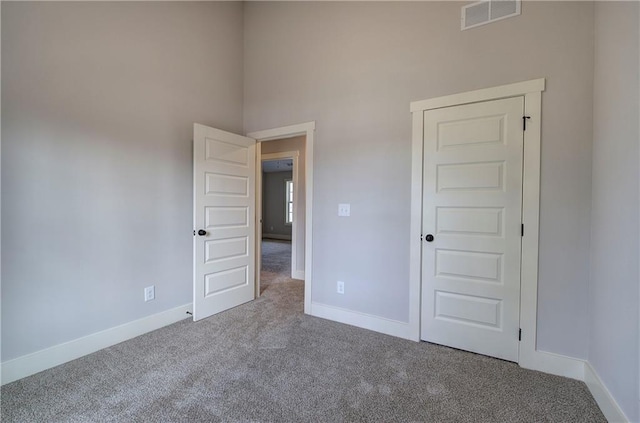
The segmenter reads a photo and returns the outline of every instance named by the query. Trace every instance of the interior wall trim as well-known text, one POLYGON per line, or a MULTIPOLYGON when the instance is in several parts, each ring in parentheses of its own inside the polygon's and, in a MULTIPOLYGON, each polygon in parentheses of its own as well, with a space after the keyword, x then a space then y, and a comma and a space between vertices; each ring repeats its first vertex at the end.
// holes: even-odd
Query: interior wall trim
POLYGON ((1 384, 3 385, 57 366, 81 357, 177 322, 192 317, 186 312, 193 313, 192 303, 184 305, 155 314, 60 344, 1 363, 1 384))
POLYGON ((630 421, 616 401, 591 364, 587 361, 584 368, 584 381, 607 420, 611 423, 625 422, 625 423, 630 421))
POLYGON ((312 302, 310 315, 346 324, 405 339, 412 339, 411 327, 409 323, 388 319, 373 315, 359 312, 315 302, 312 302))

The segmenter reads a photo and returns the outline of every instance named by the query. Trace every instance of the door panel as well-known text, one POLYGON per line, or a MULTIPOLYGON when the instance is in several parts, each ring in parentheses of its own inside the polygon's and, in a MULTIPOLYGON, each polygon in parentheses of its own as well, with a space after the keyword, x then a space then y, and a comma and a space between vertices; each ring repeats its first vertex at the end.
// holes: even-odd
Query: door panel
POLYGON ((194 320, 198 320, 255 299, 255 140, 201 125, 194 124, 194 222, 196 233, 194 239, 194 320), (196 234, 201 229, 207 232, 202 236, 196 234))
POLYGON ((513 98, 424 111, 423 234, 433 234, 433 242, 423 242, 422 259, 422 320, 421 339, 512 361, 518 360, 521 235, 523 135, 522 122, 524 98, 513 98))

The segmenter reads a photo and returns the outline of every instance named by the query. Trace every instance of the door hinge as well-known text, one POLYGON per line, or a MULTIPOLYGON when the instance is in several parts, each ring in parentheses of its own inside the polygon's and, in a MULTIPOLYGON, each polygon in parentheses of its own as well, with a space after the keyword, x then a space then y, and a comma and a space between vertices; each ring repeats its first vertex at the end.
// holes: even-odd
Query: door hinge
POLYGON ((531 118, 530 116, 523 116, 523 131, 526 131, 526 124, 528 119, 532 119, 531 118))
POLYGON ((524 224, 521 224, 521 235, 523 238, 524 234, 524 224))
POLYGON ((518 337, 519 339, 517 340, 521 341, 522 337, 522 330, 520 327, 519 331, 519 335, 518 337))

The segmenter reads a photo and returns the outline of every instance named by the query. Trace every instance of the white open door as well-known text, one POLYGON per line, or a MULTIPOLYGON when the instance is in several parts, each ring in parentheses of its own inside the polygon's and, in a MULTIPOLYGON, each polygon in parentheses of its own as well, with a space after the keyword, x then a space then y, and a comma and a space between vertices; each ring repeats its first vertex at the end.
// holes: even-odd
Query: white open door
POLYGON ((523 134, 523 96, 424 111, 424 146, 422 284, 422 312, 421 339, 512 361, 518 361, 519 337, 523 134))
POLYGON ((255 194, 256 140, 198 124, 194 124, 194 282, 193 319, 198 320, 255 299, 255 194))

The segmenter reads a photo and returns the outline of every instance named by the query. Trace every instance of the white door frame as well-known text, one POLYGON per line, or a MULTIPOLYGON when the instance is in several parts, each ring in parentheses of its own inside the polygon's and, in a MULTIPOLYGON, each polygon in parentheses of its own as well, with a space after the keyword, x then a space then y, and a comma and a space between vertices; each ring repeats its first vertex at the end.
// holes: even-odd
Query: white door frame
POLYGON ((424 111, 440 108, 519 96, 525 96, 525 116, 529 116, 524 134, 523 182, 523 197, 522 220, 525 229, 522 246, 520 310, 520 325, 522 333, 518 362, 520 366, 575 378, 581 378, 583 370, 575 360, 559 355, 538 351, 536 347, 537 316, 538 256, 539 226, 540 158, 541 128, 541 101, 542 93, 545 89, 545 79, 541 78, 517 83, 412 102, 410 108, 413 117, 412 142, 412 172, 410 238, 410 328, 413 340, 420 341, 421 285, 421 261, 422 243, 420 239, 422 227, 423 135, 424 111))
MULTIPOLYGON (((305 241, 304 298, 304 314, 311 314, 312 269, 312 221, 313 199, 313 149, 315 125, 315 121, 252 132, 246 135, 257 140, 256 150, 256 157, 261 158, 261 142, 306 135, 305 152, 305 187, 306 191, 305 202, 305 241)), ((256 167, 261 166, 261 159, 256 159, 256 167)), ((260 243, 259 238, 255 242, 260 243)))
MULTIPOLYGON (((304 279, 304 274, 299 275, 297 269, 297 224, 295 218, 297 216, 299 192, 298 163, 299 151, 289 151, 287 152, 261 154, 260 165, 266 161, 285 159, 291 159, 293 163, 292 170, 292 179, 294 192, 293 211, 294 221, 291 226, 292 231, 291 238, 291 278, 296 279, 304 279)), ((257 234, 257 240, 262 240, 262 194, 263 189, 262 182, 262 168, 260 167, 259 172, 256 172, 256 196, 257 234)), ((256 251, 257 260, 256 275, 256 296, 259 296, 260 282, 261 248, 256 251)), ((257 247, 261 247, 260 242, 257 242, 257 247)))

